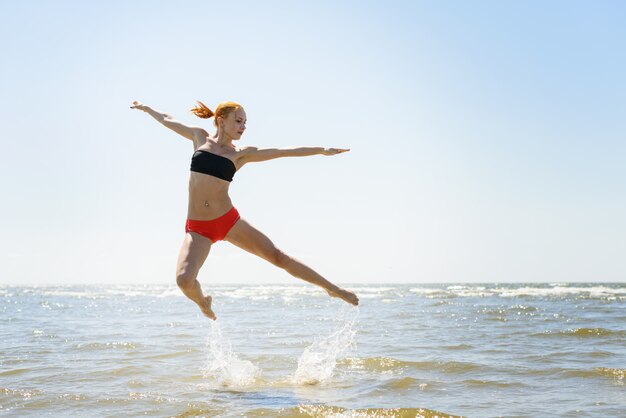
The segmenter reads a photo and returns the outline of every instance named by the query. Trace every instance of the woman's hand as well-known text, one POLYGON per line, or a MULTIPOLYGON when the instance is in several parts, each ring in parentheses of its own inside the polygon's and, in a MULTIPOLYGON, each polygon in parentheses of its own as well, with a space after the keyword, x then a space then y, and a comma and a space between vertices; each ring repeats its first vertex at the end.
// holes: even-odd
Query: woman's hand
POLYGON ((132 102, 132 106, 129 108, 133 109, 137 109, 143 111, 147 111, 147 110, 149 107, 140 102, 136 100, 132 102))
POLYGON ((346 149, 328 148, 324 148, 323 152, 321 153, 324 155, 334 155, 350 151, 350 149, 346 149))

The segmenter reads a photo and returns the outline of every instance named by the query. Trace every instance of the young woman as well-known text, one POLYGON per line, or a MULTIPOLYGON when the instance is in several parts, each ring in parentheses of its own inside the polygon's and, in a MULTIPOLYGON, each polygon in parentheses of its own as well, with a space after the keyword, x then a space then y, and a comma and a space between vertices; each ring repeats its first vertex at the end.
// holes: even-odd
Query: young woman
POLYGON ((301 262, 278 249, 269 238, 241 217, 233 205, 229 196, 229 187, 235 173, 246 163, 265 161, 278 158, 317 155, 334 155, 348 151, 348 149, 302 147, 287 149, 259 149, 255 147, 236 147, 233 142, 240 139, 246 128, 246 114, 242 106, 233 102, 221 102, 214 113, 201 102, 191 110, 195 115, 206 119, 214 116, 215 134, 211 135, 202 128, 187 126, 167 115, 137 101, 133 101, 131 108, 146 112, 163 125, 192 141, 194 148, 191 166, 186 234, 178 259, 176 281, 183 293, 198 305, 204 314, 211 319, 217 319, 211 307, 212 297, 203 295, 200 283, 196 279, 199 271, 215 242, 225 240, 276 265, 296 277, 321 287, 331 296, 340 298, 353 305, 358 305, 358 297, 353 293, 335 285, 301 262))

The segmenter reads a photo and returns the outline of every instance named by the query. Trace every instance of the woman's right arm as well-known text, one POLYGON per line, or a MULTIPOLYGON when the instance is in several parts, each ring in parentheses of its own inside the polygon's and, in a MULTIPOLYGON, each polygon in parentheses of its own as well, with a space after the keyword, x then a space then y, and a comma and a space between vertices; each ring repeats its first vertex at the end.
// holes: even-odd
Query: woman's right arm
POLYGON ((134 100, 132 103, 131 109, 137 109, 146 112, 160 123, 184 137, 193 141, 196 148, 205 141, 208 134, 205 130, 199 127, 188 126, 176 120, 169 115, 155 110, 148 106, 134 100))

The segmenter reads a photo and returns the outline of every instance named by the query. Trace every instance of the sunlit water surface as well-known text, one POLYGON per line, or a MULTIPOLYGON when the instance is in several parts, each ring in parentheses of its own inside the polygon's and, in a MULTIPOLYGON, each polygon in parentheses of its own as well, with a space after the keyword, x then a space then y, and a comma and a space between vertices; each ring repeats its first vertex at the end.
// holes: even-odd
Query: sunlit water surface
POLYGON ((497 417, 575 416, 580 417, 626 417, 626 284, 595 284, 352 285, 362 301, 358 310, 329 297, 313 286, 208 286, 219 319, 215 324, 199 315, 199 310, 173 286, 43 287, 0 287, 0 416, 64 416, 291 417, 497 417))

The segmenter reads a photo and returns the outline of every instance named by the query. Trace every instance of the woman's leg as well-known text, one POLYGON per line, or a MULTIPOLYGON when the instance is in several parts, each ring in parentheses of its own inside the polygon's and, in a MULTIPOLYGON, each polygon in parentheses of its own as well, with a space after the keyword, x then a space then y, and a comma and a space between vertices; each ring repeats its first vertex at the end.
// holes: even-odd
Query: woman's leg
POLYGON ((196 303, 207 317, 214 320, 217 318, 211 308, 211 304, 212 300, 211 296, 204 296, 200 284, 196 279, 199 271, 209 253, 212 243, 212 241, 194 232, 187 232, 179 254, 176 272, 176 280, 179 287, 187 297, 196 303))
POLYGON ((314 284, 323 288, 328 292, 330 296, 338 297, 354 305, 358 305, 358 297, 353 293, 339 287, 330 282, 306 265, 284 253, 275 246, 270 239, 243 219, 241 217, 226 236, 225 240, 247 251, 260 257, 285 270, 293 276, 314 284))

